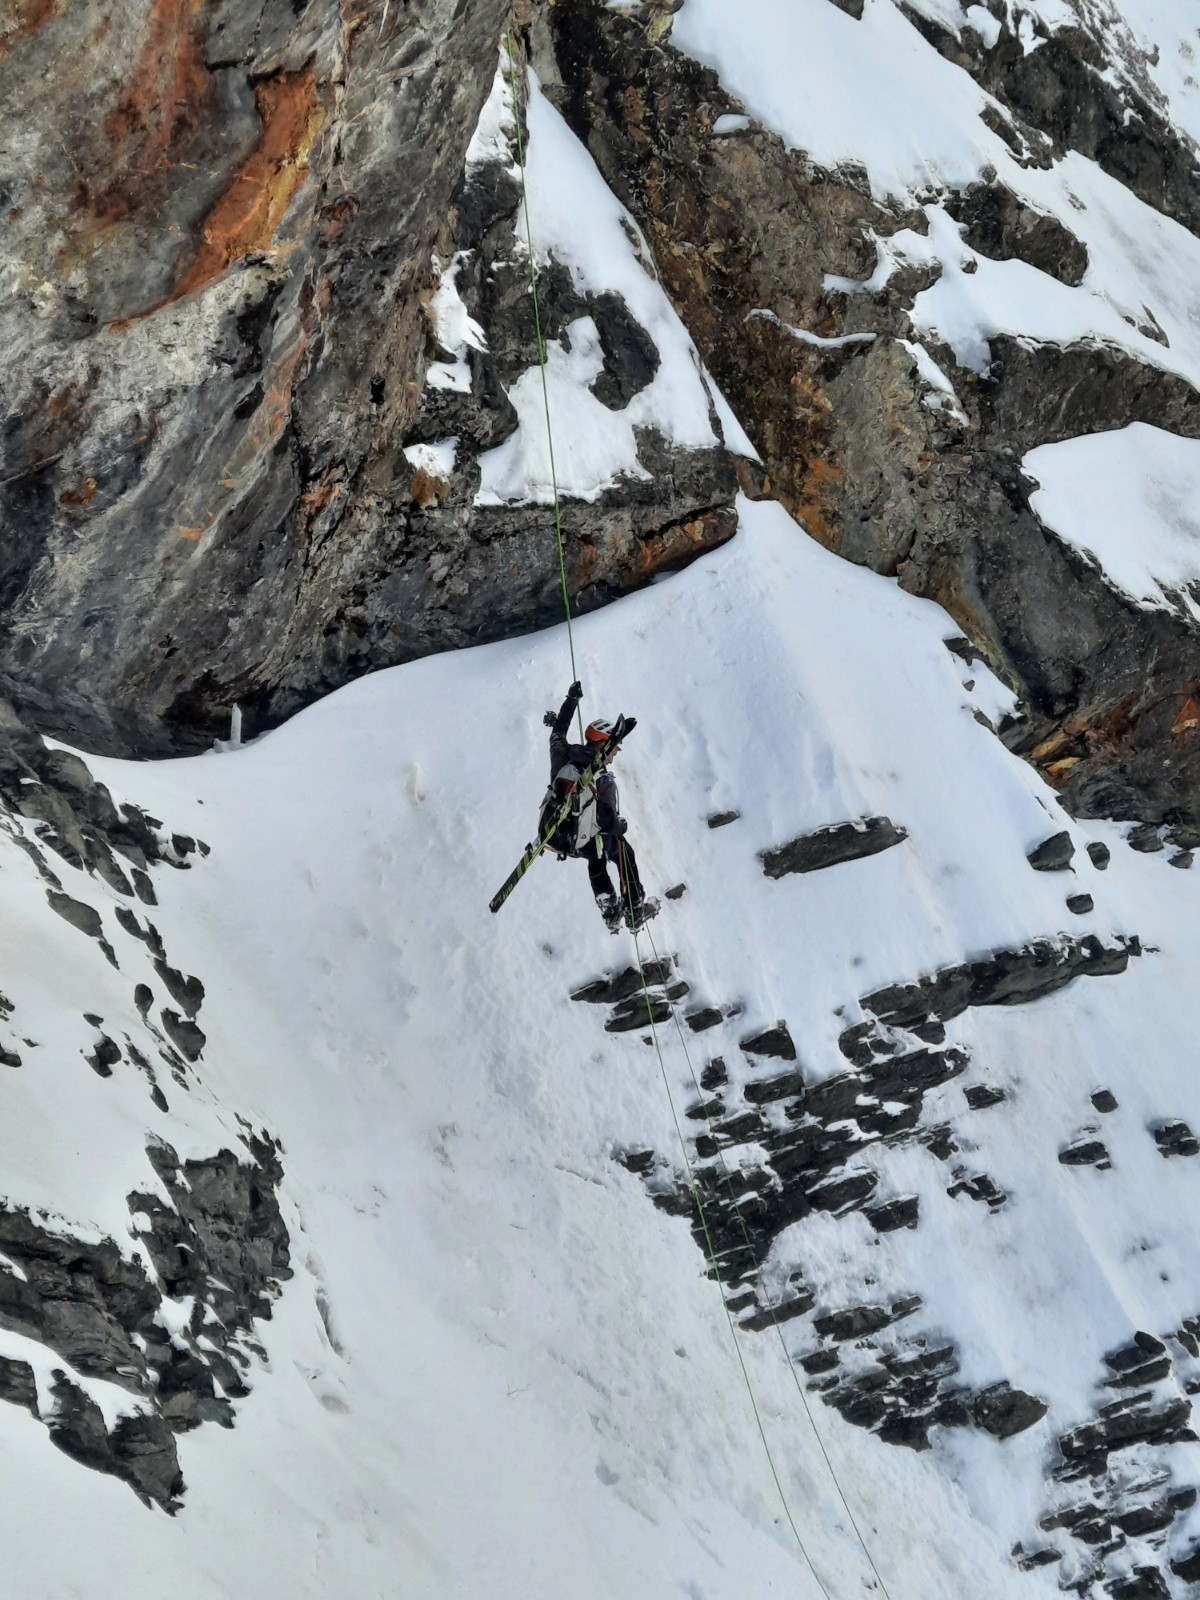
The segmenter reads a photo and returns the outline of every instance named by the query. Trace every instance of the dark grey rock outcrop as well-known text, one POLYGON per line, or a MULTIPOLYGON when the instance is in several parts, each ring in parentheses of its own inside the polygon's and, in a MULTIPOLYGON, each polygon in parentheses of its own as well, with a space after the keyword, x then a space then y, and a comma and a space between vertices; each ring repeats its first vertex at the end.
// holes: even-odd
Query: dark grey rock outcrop
MULTIPOLYGON (((174 1510, 184 1490, 174 1435, 210 1421, 232 1427, 235 1399, 246 1393, 255 1321, 268 1317, 281 1283, 291 1276, 288 1235, 274 1193, 282 1172, 274 1147, 253 1137, 239 1156, 226 1150, 209 1159, 181 1162, 168 1146, 150 1146, 149 1158, 170 1199, 137 1192, 128 1198, 137 1236, 154 1266, 153 1276, 106 1238, 96 1244, 51 1230, 26 1212, 0 1204, 0 1325, 45 1344, 67 1364, 55 1379, 53 1408, 43 1416, 53 1442, 79 1462, 123 1479, 146 1501, 174 1510), (85 1391, 87 1377, 101 1378, 127 1390, 138 1409, 108 1430, 100 1409, 85 1391), (194 1299, 186 1329, 162 1321, 162 1301, 194 1299)), ((31 1369, 25 1363, 5 1361, 0 1377, 0 1397, 40 1415, 31 1369)))
MULTIPOLYGON (((557 613, 559 572, 549 510, 473 506, 472 461, 516 426, 504 385, 535 360, 527 264, 513 246, 518 187, 498 163, 464 176, 464 155, 495 73, 507 10, 502 0, 391 6, 370 26, 349 25, 335 0, 211 4, 195 13, 162 0, 142 0, 121 22, 129 70, 115 74, 95 31, 110 22, 104 11, 38 6, 6 41, 0 124, 21 133, 2 142, 7 249, 21 288, 0 313, 9 360, 0 393, 6 420, 0 454, 0 686, 40 728, 107 752, 155 754, 224 736, 234 702, 257 729, 372 668, 544 624, 557 613), (467 251, 460 287, 492 337, 490 351, 471 353, 468 391, 424 389, 425 371, 439 355, 429 302, 439 267, 467 251), (412 469, 403 446, 457 434, 466 466, 447 484, 412 469)), ((566 516, 570 588, 584 610, 731 535, 734 473, 721 448, 687 459, 647 433, 640 448, 653 478, 566 516)), ((595 398, 618 410, 652 378, 660 355, 617 295, 578 296, 566 271, 551 267, 544 280, 547 339, 583 309, 594 318, 605 359, 595 398)))
POLYGON ((868 817, 856 821, 830 825, 799 837, 780 847, 760 852, 764 873, 773 879, 793 873, 808 873, 848 861, 873 855, 901 843, 907 836, 906 830, 898 827, 885 817, 868 817))
MULTIPOLYGON (((879 1197, 879 1173, 855 1160, 867 1147, 918 1144, 932 1161, 950 1163, 944 1184, 949 1197, 979 1204, 982 1217, 999 1211, 1010 1198, 989 1175, 960 1162, 953 1126, 926 1118, 926 1096, 966 1072, 970 1059, 960 1047, 941 1048, 947 1020, 971 1005, 1026 1003, 1090 972, 1122 972, 1132 947, 1062 939, 994 953, 974 963, 872 993, 858 1001, 868 1019, 843 1031, 841 1047, 853 1065, 819 1079, 797 1065, 788 1023, 741 1038, 742 1070, 735 1083, 723 1056, 712 1057, 699 1079, 699 1098, 682 1108, 691 1158, 691 1179, 664 1155, 646 1149, 620 1155, 662 1208, 690 1218, 698 1245, 713 1251, 730 1310, 748 1332, 785 1321, 815 1342, 797 1356, 815 1392, 850 1421, 874 1431, 884 1442, 923 1450, 935 1426, 978 1427, 1003 1440, 1032 1426, 1046 1414, 1046 1402, 999 1377, 973 1394, 958 1381, 959 1361, 953 1341, 919 1325, 920 1299, 902 1291, 876 1303, 822 1304, 795 1271, 784 1294, 761 1283, 760 1267, 780 1233, 817 1212, 838 1218, 861 1212, 878 1235, 920 1225, 917 1196, 879 1197), (786 1060, 786 1069, 768 1065, 772 1056, 786 1060)), ((965 1116, 1002 1102, 1004 1092, 976 1083, 965 1097, 965 1116)), ((672 1014, 662 971, 651 998, 664 1021, 672 1014)), ((724 1027, 727 1019, 713 1006, 711 1027, 724 1027)), ((644 1019, 645 998, 629 995, 620 1005, 641 1004, 644 1019)), ((614 992, 597 983, 596 999, 614 992)))
POLYGON ((1063 830, 1050 836, 1037 845, 1027 856, 1030 866, 1039 871, 1058 871, 1068 869, 1073 858, 1075 848, 1069 832, 1063 830))

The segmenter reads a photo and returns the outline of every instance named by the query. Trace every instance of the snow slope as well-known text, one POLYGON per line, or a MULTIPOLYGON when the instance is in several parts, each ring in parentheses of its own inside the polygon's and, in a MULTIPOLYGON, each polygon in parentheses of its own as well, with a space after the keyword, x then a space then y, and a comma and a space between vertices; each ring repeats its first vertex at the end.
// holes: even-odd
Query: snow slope
MULTIPOLYGON (((880 238, 877 273, 859 288, 879 288, 898 264, 941 266, 940 278, 915 298, 913 328, 950 346, 959 364, 986 371, 988 339, 1002 332, 1047 343, 1095 342, 1130 351, 1145 362, 1200 382, 1200 241, 1073 150, 1045 167, 1022 160, 982 117, 1010 121, 1004 109, 960 68, 943 58, 891 0, 866 0, 859 21, 826 0, 749 0, 733 9, 719 0, 686 0, 674 21, 672 43, 711 67, 756 120, 826 169, 860 168, 875 199, 924 208, 929 227, 880 238), (1072 288, 1021 260, 995 261, 967 247, 940 197, 984 180, 997 180, 1037 212, 1053 216, 1088 248, 1088 267, 1082 283, 1072 288)), ((1173 42, 1182 54, 1200 45, 1188 36, 1183 7, 1169 14, 1164 0, 1157 15, 1149 4, 1138 12, 1167 30, 1159 42, 1173 42)), ((956 30, 967 23, 987 32, 988 12, 940 0, 923 8, 956 30)), ((1060 0, 1039 8, 1053 27, 1072 19, 1060 0)))
MULTIPOLYGON (((358 682, 248 747, 158 766, 92 761, 109 787, 213 847, 188 873, 158 873, 156 917, 174 961, 205 980, 205 1054, 162 1111, 128 1063, 103 1080, 84 1063, 97 1029, 138 1031, 133 982, 154 977, 146 950, 114 922, 115 895, 69 868, 69 892, 99 912, 120 967, 50 911, 32 861, 3 837, 5 1043, 35 1038, 21 1069, 0 1076, 0 1150, 6 1199, 81 1237, 109 1236, 137 1257, 127 1195, 156 1188, 147 1139, 200 1158, 260 1126, 280 1139, 293 1265, 229 1433, 207 1425, 179 1439, 187 1495, 173 1519, 54 1451, 39 1420, 0 1404, 0 1447, 14 1463, 0 1521, 11 1591, 50 1600, 91 1594, 120 1551, 122 1593, 208 1600, 251 1592, 268 1600, 485 1595, 491 1600, 806 1597, 858 1595, 871 1579, 848 1506, 895 1600, 1005 1600, 1055 1594, 1080 1557, 1022 1574, 1009 1552, 1038 1540, 1056 1439, 1110 1399, 1103 1357, 1141 1329, 1164 1335, 1198 1312, 1195 1161, 1161 1156, 1152 1128, 1175 1117, 1199 1127, 1200 888, 1195 875, 1124 848, 1119 824, 1071 823, 1048 788, 992 734, 1010 699, 990 674, 948 652, 945 615, 810 543, 776 506, 742 504, 740 535, 704 562, 575 624, 588 711, 640 717, 619 767, 632 835, 652 891, 687 884, 650 930, 699 1001, 740 1010, 692 1046, 696 1066, 719 1050, 738 1085, 754 1072, 738 1039, 786 1018, 809 1085, 847 1070, 838 1042, 872 990, 1039 939, 1140 937, 1144 950, 1120 976, 1084 979, 1031 1005, 967 1010, 948 1029, 972 1058, 968 1076, 930 1091, 922 1116, 950 1127, 963 1160, 1009 1197, 997 1210, 952 1193, 947 1166, 920 1142, 856 1152, 883 1197, 917 1197, 920 1225, 881 1236, 859 1214, 811 1216, 777 1238, 765 1275, 778 1284, 800 1269, 826 1311, 900 1292, 920 1297, 919 1328, 956 1344, 965 1386, 1010 1382, 1047 1402, 1045 1418, 1006 1442, 974 1428, 936 1428, 927 1453, 888 1447, 808 1395, 820 1443, 780 1347, 768 1333, 740 1336, 768 1442, 812 1569, 789 1531, 736 1363, 720 1298, 686 1222, 656 1209, 617 1153, 648 1148, 681 1163, 657 1057, 639 1032, 613 1034, 569 992, 634 955, 603 932, 579 866, 541 863, 495 920, 485 905, 529 835, 546 775, 542 715, 570 677, 564 630, 417 663, 358 682), (816 828, 888 815, 908 836, 881 855, 774 882, 758 854, 816 828), (1033 873, 1026 852, 1061 828, 1077 842, 1071 874, 1033 873), (1063 1166, 1061 1149, 1102 1135, 1111 1168, 1063 1166), (987 1111, 970 1107, 963 1084, 1005 1091, 987 1111), (1087 841, 1113 849, 1106 873, 1090 863, 1087 841), (1066 894, 1087 891, 1096 910, 1068 912, 1066 894), (1090 1099, 1102 1087, 1118 1105, 1102 1117, 1090 1099)), ((912 141, 904 97, 862 95, 879 116, 846 129, 818 97, 835 72, 953 73, 885 0, 869 0, 859 32, 826 0, 794 12, 809 30, 808 96, 787 95, 763 68, 775 52, 786 82, 793 16, 760 0, 753 16, 687 0, 674 37, 713 59, 756 116, 867 167, 880 193, 966 180, 994 160, 1015 188, 1094 227, 1089 280, 1073 291, 1013 262, 950 271, 918 303, 918 322, 976 361, 988 331, 1109 339, 1195 373, 1195 243, 1072 158, 1046 173, 1020 168, 977 118, 982 98, 961 74, 921 103, 912 141), (1144 288, 1171 350, 1129 326, 1144 288)), ((622 214, 550 108, 534 94, 529 114, 535 248, 555 251, 586 287, 621 291, 664 356, 637 417, 588 411, 589 329, 550 350, 552 397, 579 450, 561 466, 580 497, 638 466, 631 423, 650 420, 687 447, 712 442, 707 397, 689 340, 638 259, 622 214)), ((522 425, 489 466, 497 499, 545 499, 540 398, 514 394, 522 425)), ((1126 558, 1089 528, 1086 547, 1134 594, 1182 581, 1159 547, 1126 558)), ((1187 1443, 1121 1452, 1129 1482, 1196 1483, 1196 1449, 1187 1443)), ((1069 445, 1028 456, 1067 538, 1078 468, 1069 445)), ((932 202, 929 231, 881 243, 881 272, 902 252, 956 258, 957 232, 932 202)), ((659 1033, 674 1105, 692 1100, 691 1066, 669 1025, 659 1033)), ((476 333, 459 315, 446 273, 446 383, 476 333)), ((1118 1575, 1155 1550, 1136 1536, 1112 1558, 1118 1575)), ((809 1316, 783 1330, 792 1356, 813 1349, 809 1316)), ((1200 1529, 1186 1510, 1166 1535, 1177 1554, 1200 1529)), ((498 89, 480 139, 500 138, 505 108, 498 89)), ((0 1357, 31 1359, 27 1344, 4 1334, 0 1357)), ((89 1383, 109 1414, 129 1400, 89 1383)))
MULTIPOLYGON (((208 983, 202 1088, 161 1115, 123 1078, 95 1081, 59 1041, 6 1080, 5 1169, 24 1151, 9 1198, 29 1200, 48 1161, 59 1215, 122 1235, 120 1195, 147 1178, 143 1136, 216 1138, 237 1112, 281 1138, 296 1275, 262 1334, 268 1354, 231 1434, 207 1428, 181 1439, 186 1505, 172 1521, 58 1455, 29 1416, 0 1406, 1 1436, 23 1472, 0 1517, 14 1589, 54 1599, 76 1593, 113 1547, 133 1552, 126 1593, 324 1595, 514 1596, 815 1594, 781 1517, 712 1283, 684 1222, 661 1215, 612 1156, 616 1146, 672 1148, 671 1117, 653 1055, 635 1034, 612 1037, 567 991, 632 951, 607 939, 578 867, 542 863, 495 920, 484 907, 524 840, 544 778, 542 710, 568 675, 563 630, 384 672, 341 692, 247 749, 156 766, 95 762, 103 781, 212 844, 208 860, 159 884, 158 921, 171 949, 208 983), (47 1531, 69 1504, 72 1541, 47 1531)), ((1082 925, 1063 910, 1063 878, 1029 871, 1025 850, 1064 821, 1050 792, 977 721, 964 666, 945 649, 942 613, 813 546, 776 507, 743 505, 739 538, 706 562, 575 625, 589 709, 632 710, 642 719, 622 765, 632 832, 652 885, 689 884, 654 929, 701 994, 742 1000, 745 1026, 787 1016, 811 1079, 842 1067, 834 1041, 859 992, 998 945, 1082 925), (778 883, 764 878, 755 851, 815 826, 870 811, 892 815, 910 838, 882 856, 778 883), (714 832, 702 818, 732 804, 742 819, 714 832)), ((1016 1573, 1006 1554, 1039 1514, 1050 1434, 1086 1415, 1102 1353, 1137 1327, 1165 1328, 1198 1309, 1191 1244, 1196 1208, 1189 1162, 1163 1163, 1144 1125, 1154 1113, 1200 1118, 1190 1046, 1196 1027, 1197 880, 1122 848, 1115 826, 1071 827, 1116 847, 1107 877, 1083 865, 1070 885, 1095 890, 1097 932, 1137 931, 1160 952, 1025 1009, 969 1013, 952 1027, 1010 1100, 980 1115, 948 1084, 944 1112, 1014 1198, 997 1216, 947 1194, 940 1164, 923 1148, 888 1157, 887 1185, 922 1195, 921 1227, 878 1240, 858 1217, 802 1223, 781 1243, 836 1305, 879 1276, 924 1296, 927 1320, 961 1340, 968 1381, 1008 1378, 1051 1401, 1048 1419, 1006 1445, 978 1433, 943 1433, 927 1455, 885 1447, 814 1402, 819 1429, 895 1600, 1055 1593, 1054 1575, 1016 1573), (1107 1124, 1113 1171, 1067 1170, 1055 1158, 1103 1082, 1121 1104, 1107 1124)), ((857 1594, 865 1565, 773 1339, 750 1334, 743 1346, 798 1525, 831 1594, 857 1594)), ((16 1017, 50 1026, 58 1001, 20 992, 16 1017)), ((45 936, 47 915, 30 901, 12 928, 23 941, 45 936)), ((682 1102, 688 1067, 663 1029, 668 1078, 682 1102)), ((6 878, 19 880, 26 858, 5 850, 6 878)), ((93 995, 109 968, 75 978, 93 995)))
POLYGON ((1025 456, 1022 467, 1039 485, 1029 501, 1040 518, 1055 534, 1096 560, 1110 581, 1141 604, 1181 610, 1192 618, 1200 617, 1200 607, 1190 589, 1200 580, 1200 442, 1178 437, 1146 424, 1135 423, 1119 430, 1040 447, 1025 456))
MULTIPOLYGON (((649 478, 639 459, 637 429, 650 428, 683 449, 702 449, 718 443, 710 418, 710 397, 692 341, 661 286, 644 265, 650 254, 632 217, 608 189, 587 152, 545 98, 532 71, 527 84, 526 194, 518 234, 521 241, 531 237, 539 271, 551 257, 568 268, 577 290, 616 293, 656 346, 659 359, 653 378, 620 410, 606 406, 590 390, 604 363, 596 326, 591 317, 580 317, 568 328, 568 339, 547 340, 544 395, 542 370, 533 366, 513 385, 509 397, 518 413, 519 427, 508 440, 480 457, 482 479, 476 503, 553 502, 553 465, 561 494, 592 502, 621 477, 649 478), (545 417, 547 403, 555 426, 555 457, 552 464, 545 417)), ((511 90, 502 60, 468 158, 468 166, 496 150, 513 127, 511 90)))

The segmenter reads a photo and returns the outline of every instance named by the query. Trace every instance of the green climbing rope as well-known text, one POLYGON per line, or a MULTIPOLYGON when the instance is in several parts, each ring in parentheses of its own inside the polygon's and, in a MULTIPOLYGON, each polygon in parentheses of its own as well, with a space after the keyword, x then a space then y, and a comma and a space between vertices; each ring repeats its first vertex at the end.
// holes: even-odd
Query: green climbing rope
MULTIPOLYGON (((811 1430, 838 1496, 884 1600, 890 1600, 889 1592, 843 1489, 819 1430, 790 1353, 774 1306, 768 1303, 766 1308, 811 1430)), ((736 1216, 746 1249, 760 1284, 762 1280, 761 1266, 747 1227, 732 1180, 732 1176, 722 1154, 711 1120, 705 1111, 704 1119, 709 1138, 714 1146, 724 1182, 730 1197, 732 1213, 736 1216)), ((704 1105, 704 1093, 698 1080, 678 1014, 672 1009, 672 1016, 699 1105, 704 1105)), ((646 928, 654 963, 661 969, 662 964, 651 931, 646 928)))
MULTIPOLYGON (((802 1556, 826 1600, 831 1600, 829 1590, 817 1571, 801 1537, 765 1430, 761 1413, 725 1294, 724 1284, 706 1212, 686 1144, 666 1069, 647 985, 640 947, 639 933, 634 931, 635 957, 649 1025, 662 1081, 669 1105, 694 1206, 701 1223, 709 1265, 720 1292, 732 1343, 746 1389, 754 1419, 787 1522, 802 1556)), ((619 844, 622 853, 621 872, 632 927, 636 919, 625 858, 625 846, 623 838, 619 844)))
MULTIPOLYGON (((710 1228, 672 1093, 646 983, 638 933, 634 934, 635 954, 653 1042, 693 1200, 702 1227, 710 1268, 720 1289, 730 1335, 755 1422, 786 1519, 802 1557, 826 1600, 830 1600, 829 1590, 818 1573, 800 1535, 767 1435, 728 1303, 710 1228)), ((511 33, 506 40, 528 258, 536 344, 541 383, 553 499, 554 523, 563 603, 573 681, 579 679, 575 655, 560 496, 558 486, 547 376, 547 362, 527 183, 522 111, 511 33)), ((772 1307, 771 1316, 812 1430, 840 1498, 885 1600, 891 1599, 839 1483, 801 1387, 772 1307)), ((732 1208, 738 1217, 750 1256, 758 1273, 759 1265, 738 1206, 732 1208)), ((678 1019, 674 1017, 693 1082, 697 1081, 678 1019)), ((658 959, 652 935, 648 935, 656 963, 658 959)), ((729 1173, 721 1157, 722 1170, 729 1184, 729 1173)), ((628 875, 622 872, 628 895, 628 875)), ((581 729, 583 717, 576 706, 581 729)), ((632 920, 632 898, 628 898, 632 920)))
POLYGON ((554 450, 547 376, 547 359, 542 327, 536 258, 534 250, 526 172, 525 148, 522 127, 522 106, 518 91, 516 66, 511 34, 506 39, 521 188, 537 350, 545 417, 554 511, 554 523, 559 563, 561 588, 570 653, 572 682, 578 679, 574 648, 563 529, 554 450))

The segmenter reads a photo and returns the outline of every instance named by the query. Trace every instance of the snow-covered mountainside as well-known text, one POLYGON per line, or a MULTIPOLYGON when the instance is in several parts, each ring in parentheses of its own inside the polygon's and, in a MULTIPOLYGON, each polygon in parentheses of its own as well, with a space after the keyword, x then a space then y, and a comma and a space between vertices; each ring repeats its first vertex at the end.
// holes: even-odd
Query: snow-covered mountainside
MULTIPOLYGON (((1183 0, 660 0, 521 7, 500 52, 494 6, 389 9, 219 5, 204 19, 154 3, 118 151, 262 189, 256 224, 188 190, 170 255, 132 265, 151 225, 130 202, 65 266, 74 299, 15 262, 36 236, 15 216, 5 312, 28 364, 9 386, 21 563, 0 582, 0 1525, 11 1592, 56 1599, 1184 1600, 1200 1591, 1200 20, 1183 0), (609 939, 578 861, 539 860, 496 917, 486 909, 534 827, 547 772, 544 714, 576 672, 588 716, 636 715, 616 765, 631 840, 661 911, 638 938, 609 939), (112 755, 180 747, 245 699, 264 735, 149 764, 112 755), (73 489, 109 426, 148 429, 114 478, 73 489), (365 274, 395 311, 374 378, 365 274), (196 496, 184 576, 161 564, 179 513, 196 496), (136 111, 161 78, 180 96, 166 127, 136 111), (242 465, 215 494, 208 469, 228 445, 242 465)), ((0 45, 22 84, 66 14, 24 5, 0 45)))
MULTIPOLYGON (((587 986, 629 971, 632 941, 609 941, 589 902, 581 864, 541 864, 496 919, 485 906, 522 837, 543 775, 540 707, 557 697, 567 667, 564 631, 415 664, 342 691, 255 746, 150 768, 92 763, 113 794, 211 849, 153 873, 157 906, 49 856, 65 894, 96 913, 95 928, 50 912, 53 893, 14 836, 5 842, 7 1043, 22 1057, 6 1078, 6 1210, 83 1249, 103 1234, 140 1268, 156 1303, 132 1340, 206 1362, 214 1342, 232 1354, 238 1383, 229 1433, 207 1423, 178 1437, 180 1508, 172 1519, 142 1508, 123 1482, 86 1473, 50 1447, 64 1382, 116 1418, 156 1412, 162 1394, 115 1361, 101 1371, 95 1342, 4 1334, 6 1373, 24 1362, 37 1377, 27 1408, 0 1407, 7 1457, 22 1463, 4 1537, 23 1591, 68 1595, 114 1546, 131 1553, 140 1586, 235 1594, 249 1572, 264 1594, 818 1593, 784 1519, 721 1310, 680 1195, 684 1159, 643 1011, 587 986), (148 1241, 146 1218, 200 1190, 191 1165, 270 1143, 291 1275, 276 1268, 249 1331, 231 1338, 219 1267, 178 1283, 148 1241), (156 928, 180 971, 202 975, 204 1047, 163 1073, 170 992, 132 922, 156 928), (30 1525, 71 1506, 71 1542, 43 1540, 30 1525), (92 1067, 102 1038, 115 1042, 102 1078, 92 1067)), ((1009 698, 987 671, 946 648, 958 638, 930 605, 800 539, 779 507, 742 503, 738 536, 721 553, 576 627, 581 672, 605 706, 642 717, 620 762, 632 832, 654 885, 684 888, 651 926, 664 984, 651 985, 668 1086, 727 1258, 726 1293, 790 1508, 816 1571, 835 1595, 869 1577, 849 1512, 894 1596, 1055 1592, 1060 1562, 1025 1573, 1010 1553, 1058 1552, 1070 1577, 1157 1566, 1188 1551, 1196 1472, 1186 1398, 1195 1375, 1196 877, 1130 849, 1114 824, 1081 827, 989 726, 1009 698), (737 1184, 762 1273, 729 1227, 722 1161, 737 1184), (1027 855, 1060 834, 1071 865, 1035 872, 1027 855), (886 817, 893 830, 868 846, 829 833, 886 817), (762 1307, 777 1303, 797 1386, 762 1307)), ((39 1282, 45 1249, 5 1232, 6 1274, 39 1282)))

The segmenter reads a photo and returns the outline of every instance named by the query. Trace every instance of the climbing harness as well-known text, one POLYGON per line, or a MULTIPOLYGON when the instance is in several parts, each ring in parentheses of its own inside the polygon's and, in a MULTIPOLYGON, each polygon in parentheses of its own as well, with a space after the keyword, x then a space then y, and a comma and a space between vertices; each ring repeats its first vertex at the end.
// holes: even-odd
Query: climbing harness
MULTIPOLYGON (((652 936, 634 906, 624 838, 620 838, 620 875, 626 896, 640 982, 653 1042, 693 1201, 703 1232, 710 1269, 719 1287, 733 1345, 751 1409, 784 1514, 801 1555, 823 1596, 831 1600, 830 1592, 809 1555, 797 1526, 767 1435, 724 1286, 710 1227, 668 1078, 641 957, 640 934, 645 929, 655 961, 659 961, 652 936)), ((506 39, 532 298, 554 507, 554 525, 573 682, 577 679, 560 497, 557 480, 547 376, 547 364, 526 175, 526 161, 513 41, 510 32, 506 39)), ((769 1308, 789 1369, 834 1486, 850 1520, 884 1600, 891 1598, 849 1505, 819 1433, 787 1348, 774 1308, 769 1308)), ((495 913, 533 862, 548 846, 555 833, 570 815, 575 796, 569 795, 541 833, 490 904, 495 913)), ((594 723, 586 730, 591 743, 594 728, 602 741, 595 744, 597 753, 580 778, 581 787, 592 780, 625 731, 621 718, 612 733, 601 723, 594 723)), ((738 1206, 734 1206, 748 1251, 761 1281, 760 1267, 738 1206)), ((678 1016, 674 1017, 689 1070, 702 1100, 678 1016)), ((722 1156, 721 1167, 732 1194, 730 1177, 722 1156)), ((583 733, 582 713, 577 701, 576 712, 583 733)))

